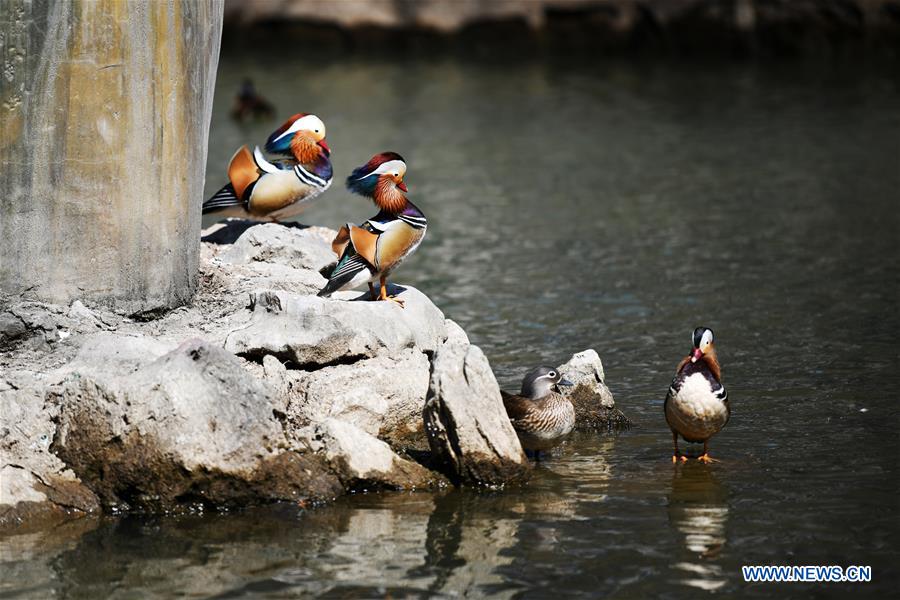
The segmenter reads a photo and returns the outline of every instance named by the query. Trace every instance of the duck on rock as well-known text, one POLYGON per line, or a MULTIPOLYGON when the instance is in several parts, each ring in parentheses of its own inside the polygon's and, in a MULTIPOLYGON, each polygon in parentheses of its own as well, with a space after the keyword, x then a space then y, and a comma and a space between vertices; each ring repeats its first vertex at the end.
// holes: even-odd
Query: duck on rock
POLYGON ((573 384, 565 379, 559 371, 552 367, 538 367, 529 371, 523 379, 520 396, 501 391, 504 406, 523 448, 527 451, 533 451, 538 459, 540 451, 551 449, 560 443, 573 430, 576 418, 573 404, 569 399, 561 394, 558 386, 569 386, 573 384))
POLYGON ((672 458, 673 462, 688 460, 678 449, 678 435, 682 436, 688 442, 704 444, 702 455, 697 458, 703 462, 713 462, 708 453, 708 440, 725 426, 730 415, 727 393, 721 382, 721 372, 714 345, 713 331, 705 327, 697 327, 692 336, 693 346, 691 353, 680 362, 664 403, 665 418, 673 434, 674 453, 672 458))
POLYGON ((233 155, 228 168, 229 182, 203 204, 202 213, 277 222, 297 215, 307 208, 312 200, 330 187, 333 174, 329 148, 325 140, 326 132, 324 123, 316 115, 299 113, 290 118, 268 138, 265 148, 268 153, 286 157, 270 163, 257 146, 252 153, 245 144, 233 155))
POLYGON ((373 300, 391 300, 403 307, 403 301, 387 293, 387 277, 407 258, 414 252, 424 238, 428 226, 424 214, 404 195, 409 191, 403 181, 408 167, 402 157, 395 152, 385 152, 374 156, 364 165, 354 170, 346 182, 349 191, 372 199, 381 211, 360 226, 348 223, 342 227, 331 246, 339 258, 327 284, 317 295, 327 297, 337 291, 354 288, 367 282, 373 300), (373 283, 377 278, 381 284, 377 297, 373 283))

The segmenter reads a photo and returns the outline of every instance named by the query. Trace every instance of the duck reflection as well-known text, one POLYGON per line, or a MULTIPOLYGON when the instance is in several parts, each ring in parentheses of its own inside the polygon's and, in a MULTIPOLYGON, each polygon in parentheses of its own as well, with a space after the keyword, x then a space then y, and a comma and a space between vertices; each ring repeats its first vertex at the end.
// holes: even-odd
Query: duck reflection
POLYGON ((675 531, 682 537, 688 559, 676 563, 672 566, 683 573, 680 582, 686 585, 706 590, 715 590, 725 585, 726 579, 717 560, 726 542, 726 527, 728 516, 727 491, 706 465, 695 463, 685 463, 676 468, 669 497, 668 512, 669 521, 675 531))

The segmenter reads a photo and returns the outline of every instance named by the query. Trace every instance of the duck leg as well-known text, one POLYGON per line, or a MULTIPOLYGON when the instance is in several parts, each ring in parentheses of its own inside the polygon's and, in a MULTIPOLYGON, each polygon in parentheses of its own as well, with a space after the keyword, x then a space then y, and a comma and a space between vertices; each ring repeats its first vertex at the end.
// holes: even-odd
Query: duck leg
POLYGON ((400 299, 393 296, 389 296, 387 293, 387 285, 386 276, 382 275, 380 278, 380 294, 378 300, 383 301, 389 300, 394 302, 398 304, 401 308, 404 308, 404 301, 400 299))
POLYGON ((673 431, 673 445, 674 447, 672 459, 673 464, 677 463, 679 459, 684 462, 687 461, 687 457, 681 454, 679 450, 677 441, 678 435, 677 433, 673 431))
POLYGON ((702 455, 697 458, 701 462, 707 463, 718 462, 714 459, 708 455, 708 441, 704 441, 704 446, 702 455))
POLYGON ((370 281, 368 284, 370 294, 370 298, 371 300, 375 300, 377 295, 376 294, 374 286, 370 281))

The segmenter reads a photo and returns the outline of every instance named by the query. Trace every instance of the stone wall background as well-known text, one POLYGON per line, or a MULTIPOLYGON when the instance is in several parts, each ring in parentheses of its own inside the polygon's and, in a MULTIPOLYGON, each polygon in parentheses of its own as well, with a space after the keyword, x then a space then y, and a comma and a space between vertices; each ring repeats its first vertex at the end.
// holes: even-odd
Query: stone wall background
POLYGON ((588 47, 609 50, 697 50, 724 49, 755 54, 828 51, 844 45, 897 49, 900 38, 900 0, 339 0, 260 0, 253 2, 226 0, 225 15, 226 27, 248 30, 276 25, 306 26, 292 43, 318 45, 329 42, 367 48, 383 45, 400 48, 410 44, 417 50, 424 34, 450 38, 461 34, 467 44, 491 42, 500 50, 511 41, 525 42, 513 48, 517 53, 558 49, 563 50, 588 47), (395 35, 400 30, 408 35, 395 35))

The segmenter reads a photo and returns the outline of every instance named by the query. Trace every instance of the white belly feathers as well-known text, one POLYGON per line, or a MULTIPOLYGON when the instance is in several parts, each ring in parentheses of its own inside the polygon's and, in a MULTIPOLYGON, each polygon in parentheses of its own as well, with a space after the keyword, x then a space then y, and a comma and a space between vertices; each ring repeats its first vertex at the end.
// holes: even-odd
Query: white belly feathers
POLYGON ((725 424, 728 419, 728 409, 726 404, 712 391, 709 380, 701 373, 695 373, 686 377, 677 393, 673 393, 666 405, 666 415, 667 421, 671 427, 689 441, 703 441, 718 432, 725 424))

